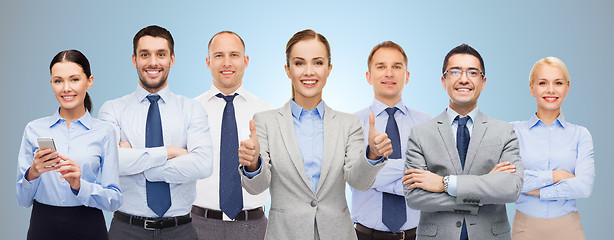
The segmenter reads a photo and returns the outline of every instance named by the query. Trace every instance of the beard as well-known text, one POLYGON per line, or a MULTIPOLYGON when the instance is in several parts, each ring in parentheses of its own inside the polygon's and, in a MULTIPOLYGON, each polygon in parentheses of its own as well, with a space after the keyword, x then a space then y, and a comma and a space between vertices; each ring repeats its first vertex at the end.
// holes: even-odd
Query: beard
POLYGON ((140 83, 141 83, 143 87, 147 90, 157 90, 166 84, 168 76, 167 74, 167 76, 163 76, 160 80, 161 81, 151 83, 147 82, 142 76, 139 76, 140 83))

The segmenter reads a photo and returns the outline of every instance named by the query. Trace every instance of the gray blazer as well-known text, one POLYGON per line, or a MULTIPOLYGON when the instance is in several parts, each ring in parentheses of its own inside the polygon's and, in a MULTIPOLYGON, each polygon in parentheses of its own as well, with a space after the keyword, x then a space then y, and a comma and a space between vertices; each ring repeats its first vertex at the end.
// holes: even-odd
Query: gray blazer
POLYGON ((417 231, 417 239, 459 239, 463 218, 465 218, 469 239, 511 239, 509 222, 507 217, 505 203, 511 203, 517 200, 521 192, 523 181, 523 171, 517 137, 511 124, 491 118, 479 112, 475 120, 469 145, 464 169, 462 169, 451 127, 445 110, 441 115, 423 124, 413 128, 409 138, 406 154, 405 169, 412 169, 416 168, 430 171, 441 176, 457 175, 457 196, 453 197, 445 193, 434 193, 420 189, 407 190, 409 186, 405 186, 405 196, 409 207, 421 210, 420 222, 417 231), (502 172, 488 174, 496 164, 507 160, 517 167, 514 174, 502 172))
POLYGON ((324 145, 320 179, 315 194, 311 189, 295 135, 290 102, 279 109, 254 114, 261 153, 261 172, 250 179, 241 172, 243 186, 250 194, 258 194, 270 187, 271 206, 265 239, 317 239, 315 229, 317 220, 317 231, 321 239, 357 239, 348 208, 345 193, 346 182, 354 188, 364 191, 371 186, 384 163, 379 163, 374 166, 365 159, 365 146, 363 138, 363 130, 357 116, 336 111, 325 105, 325 110, 323 126, 324 130, 324 145))

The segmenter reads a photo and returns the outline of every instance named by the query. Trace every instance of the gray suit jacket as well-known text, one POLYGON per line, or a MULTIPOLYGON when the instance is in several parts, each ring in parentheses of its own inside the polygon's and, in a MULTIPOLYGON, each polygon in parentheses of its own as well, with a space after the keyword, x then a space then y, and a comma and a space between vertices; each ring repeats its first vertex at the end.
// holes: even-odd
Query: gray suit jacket
POLYGON ((454 240, 460 238, 461 226, 465 218, 469 239, 511 239, 510 228, 506 212, 505 203, 511 203, 517 200, 521 192, 523 181, 523 171, 517 137, 511 124, 491 118, 479 112, 475 120, 469 145, 464 169, 462 169, 453 134, 445 111, 441 115, 423 124, 413 128, 408 141, 406 156, 405 169, 412 169, 416 168, 430 171, 441 176, 457 175, 457 196, 453 197, 445 193, 435 193, 420 189, 407 190, 410 185, 405 187, 405 196, 409 207, 421 210, 420 222, 417 231, 418 239, 437 239, 454 240), (507 160, 517 167, 514 174, 502 172, 489 174, 496 164, 507 160))
POLYGON ((371 186, 384 163, 379 163, 374 166, 365 159, 365 148, 362 128, 357 116, 336 111, 325 105, 325 110, 323 126, 324 130, 324 147, 320 179, 315 194, 311 189, 295 135, 290 102, 279 109, 254 114, 261 153, 261 172, 250 179, 241 172, 243 186, 250 194, 258 194, 270 187, 271 205, 266 235, 266 239, 314 239, 315 224, 317 220, 317 231, 321 239, 357 239, 346 201, 345 190, 346 182, 354 188, 364 191, 371 186))

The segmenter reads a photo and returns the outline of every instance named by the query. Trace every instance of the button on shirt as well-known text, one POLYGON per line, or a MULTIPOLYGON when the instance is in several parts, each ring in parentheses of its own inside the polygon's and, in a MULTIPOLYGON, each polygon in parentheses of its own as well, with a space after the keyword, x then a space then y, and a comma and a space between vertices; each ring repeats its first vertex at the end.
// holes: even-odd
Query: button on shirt
MULTIPOLYGON (((458 125, 458 120, 455 119, 459 114, 452 109, 447 107, 446 111, 452 130, 453 138, 456 144, 457 138, 456 140, 458 125)), ((452 196, 457 196, 457 175, 450 175, 448 186, 448 194, 452 196)), ((469 116, 471 118, 467 121, 466 125, 468 129, 470 137, 472 135, 472 131, 474 124, 474 120, 476 119, 478 111, 477 107, 466 115, 461 117, 469 116)))
MULTIPOLYGON (((404 196, 403 187, 401 179, 404 171, 405 153, 408 138, 412 127, 433 118, 428 114, 415 110, 405 106, 401 100, 393 106, 399 109, 394 115, 396 121, 398 126, 401 143, 402 159, 389 159, 385 166, 379 172, 371 188, 364 192, 356 190, 352 188, 352 217, 354 222, 358 222, 367 227, 382 231, 389 231, 387 227, 382 223, 382 192, 404 196)), ((369 114, 373 113, 375 117, 375 129, 380 132, 385 132, 389 115, 385 110, 388 106, 375 98, 371 106, 360 111, 355 114, 360 117, 364 132, 365 141, 365 145, 368 144, 369 120, 369 114)), ((400 230, 406 230, 414 228, 418 226, 419 216, 419 211, 406 207, 407 220, 400 230)))
POLYGON ((173 93, 166 87, 157 93, 162 98, 158 101, 163 131, 164 146, 175 146, 187 149, 188 154, 167 160, 167 152, 165 147, 145 148, 145 129, 148 110, 150 104, 146 97, 150 94, 139 85, 136 91, 123 97, 104 103, 100 110, 98 117, 102 120, 110 122, 118 128, 120 133, 120 141, 129 142, 132 148, 119 148, 119 171, 124 201, 119 211, 133 215, 145 217, 158 217, 148 206, 145 187, 146 181, 163 181, 170 184, 171 196, 171 206, 164 217, 185 215, 189 213, 195 198, 195 190, 196 180, 207 177, 212 173, 212 151, 210 131, 206 112, 200 104, 194 100, 173 93))
POLYGON ((68 128, 65 120, 56 111, 54 115, 32 121, 26 126, 22 140, 18 158, 17 195, 18 202, 21 206, 28 207, 32 205, 34 200, 47 205, 67 207, 72 206, 87 206, 109 211, 116 211, 122 203, 122 195, 119 187, 118 166, 118 144, 115 130, 111 124, 92 118, 88 111, 80 118, 73 120, 68 128), (72 190, 69 183, 60 178, 61 174, 55 171, 49 171, 42 174, 37 178, 29 182, 25 178, 34 160, 34 153, 38 148, 38 137, 53 137, 57 153, 76 162, 81 167, 81 178, 79 191, 72 190))
MULTIPOLYGON (((223 112, 226 104, 225 100, 214 96, 221 92, 212 84, 210 89, 195 99, 204 107, 208 114, 209 125, 211 126, 211 131, 213 150, 213 158, 212 173, 210 177, 204 179, 198 180, 196 185, 197 191, 196 198, 194 205, 204 208, 220 210, 219 195, 220 167, 220 150, 221 128, 223 112)), ((238 93, 233 102, 239 139, 238 141, 246 140, 250 137, 249 122, 255 113, 268 110, 273 109, 273 106, 255 96, 248 92, 241 86, 235 91, 238 93)), ((243 189, 244 210, 254 209, 262 206, 266 204, 268 200, 268 196, 267 191, 257 195, 252 195, 243 189)))
POLYGON ((591 193, 595 176, 592 137, 586 128, 566 122, 562 114, 548 126, 535 115, 528 121, 513 122, 514 128, 518 136, 522 160, 525 173, 524 182, 521 196, 516 203, 516 209, 529 216, 540 218, 556 218, 577 211, 576 198, 587 198, 591 193), (575 175, 577 177, 562 180, 554 185, 552 171, 557 169, 564 170, 575 175), (524 194, 527 192, 540 188, 540 197, 524 194))

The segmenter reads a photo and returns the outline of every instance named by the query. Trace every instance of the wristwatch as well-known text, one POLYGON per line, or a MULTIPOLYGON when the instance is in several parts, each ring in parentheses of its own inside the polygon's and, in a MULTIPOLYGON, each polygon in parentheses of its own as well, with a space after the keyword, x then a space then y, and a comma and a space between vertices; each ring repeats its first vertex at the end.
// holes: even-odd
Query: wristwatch
POLYGON ((444 192, 446 192, 447 194, 448 190, 449 180, 450 176, 447 176, 443 177, 444 192))

